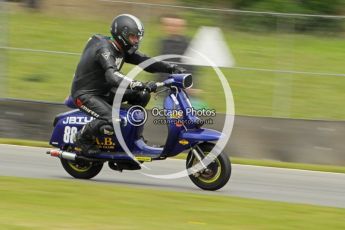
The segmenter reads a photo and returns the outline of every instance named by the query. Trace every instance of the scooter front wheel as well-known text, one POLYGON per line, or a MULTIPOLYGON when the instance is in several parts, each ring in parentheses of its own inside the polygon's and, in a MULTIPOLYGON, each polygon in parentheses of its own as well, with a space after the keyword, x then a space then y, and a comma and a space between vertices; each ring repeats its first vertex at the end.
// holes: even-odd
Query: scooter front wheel
MULTIPOLYGON (((191 171, 191 168, 200 162, 200 161, 191 150, 187 155, 186 167, 189 173, 189 177, 194 184, 200 188, 204 190, 209 190, 214 191, 219 189, 223 187, 229 181, 231 174, 231 163, 228 155, 223 152, 220 153, 211 163, 207 165, 207 167, 195 172, 191 171)), ((215 145, 212 143, 200 143, 195 149, 197 153, 201 158, 200 159, 204 159, 211 151, 215 145)))

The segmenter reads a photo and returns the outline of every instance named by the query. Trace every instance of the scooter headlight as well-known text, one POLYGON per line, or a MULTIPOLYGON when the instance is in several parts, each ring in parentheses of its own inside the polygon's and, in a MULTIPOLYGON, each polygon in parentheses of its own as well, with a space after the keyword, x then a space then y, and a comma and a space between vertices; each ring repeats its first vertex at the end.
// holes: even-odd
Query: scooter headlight
POLYGON ((169 84, 176 86, 176 87, 186 89, 192 87, 193 83, 192 79, 192 75, 190 74, 172 74, 170 79, 167 79, 171 81, 171 80, 173 81, 169 84))

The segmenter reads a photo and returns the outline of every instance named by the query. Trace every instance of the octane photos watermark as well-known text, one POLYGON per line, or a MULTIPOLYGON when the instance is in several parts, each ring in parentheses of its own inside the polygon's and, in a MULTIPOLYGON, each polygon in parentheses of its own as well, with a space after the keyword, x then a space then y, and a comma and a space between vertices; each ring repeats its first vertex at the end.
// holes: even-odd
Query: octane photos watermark
POLYGON ((211 125, 214 124, 214 119, 212 118, 216 116, 216 111, 213 109, 208 109, 204 108, 200 109, 197 109, 193 107, 188 108, 184 111, 180 109, 163 109, 154 107, 151 111, 151 114, 153 118, 153 124, 158 125, 168 125, 172 124, 177 126, 188 125, 198 125, 207 124, 211 125))
POLYGON ((134 126, 139 126, 143 125, 147 122, 148 116, 148 112, 153 118, 152 122, 156 125, 170 125, 170 124, 178 126, 187 125, 203 125, 207 124, 210 125, 214 124, 214 117, 216 117, 216 109, 205 109, 207 108, 198 109, 191 107, 186 109, 185 112, 181 109, 171 109, 161 108, 155 107, 147 112, 143 107, 138 105, 134 105, 129 108, 127 113, 126 118, 129 123, 134 126))

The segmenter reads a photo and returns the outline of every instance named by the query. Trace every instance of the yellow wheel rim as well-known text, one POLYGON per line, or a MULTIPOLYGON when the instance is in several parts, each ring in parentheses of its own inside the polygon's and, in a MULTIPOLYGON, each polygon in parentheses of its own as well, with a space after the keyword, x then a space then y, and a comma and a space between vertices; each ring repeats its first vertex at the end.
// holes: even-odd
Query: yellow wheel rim
POLYGON ((82 173, 83 172, 85 172, 89 170, 92 166, 91 162, 89 165, 85 166, 80 166, 75 163, 69 161, 68 164, 74 171, 82 173))
POLYGON ((216 159, 216 162, 218 166, 217 168, 217 172, 212 178, 208 179, 206 179, 201 176, 198 177, 199 180, 205 183, 212 183, 218 180, 221 174, 222 169, 221 166, 221 165, 218 159, 216 159))
MULTIPOLYGON (((217 165, 216 171, 217 169, 217 171, 215 175, 214 175, 210 178, 205 178, 202 176, 202 172, 199 176, 195 177, 202 182, 208 184, 213 183, 219 179, 222 171, 221 162, 220 164, 219 158, 218 160, 216 157, 215 162, 217 165)), ((199 162, 195 159, 194 160, 192 166, 193 164, 193 166, 199 162)), ((206 156, 209 153, 205 153, 206 156)))

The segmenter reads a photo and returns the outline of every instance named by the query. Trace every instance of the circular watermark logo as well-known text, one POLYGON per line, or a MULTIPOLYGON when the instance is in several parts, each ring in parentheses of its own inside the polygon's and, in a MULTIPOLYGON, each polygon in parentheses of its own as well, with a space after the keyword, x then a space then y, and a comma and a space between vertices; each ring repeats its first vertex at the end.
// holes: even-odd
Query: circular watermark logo
POLYGON ((135 106, 131 106, 128 110, 126 116, 128 123, 129 123, 134 126, 139 126, 144 125, 147 119, 147 114, 146 109, 139 105, 133 105, 135 106))
MULTIPOLYGON (((229 139, 233 128, 235 111, 233 97, 231 89, 226 78, 222 72, 211 60, 201 53, 195 50, 191 50, 200 56, 203 59, 207 61, 213 69, 218 77, 222 85, 225 98, 225 105, 226 111, 224 124, 222 130, 222 135, 216 143, 214 147, 206 157, 192 167, 175 173, 165 174, 155 174, 143 173, 143 174, 154 178, 167 179, 174 179, 184 177, 189 175, 202 169, 207 166, 212 162, 220 155, 229 139)), ((116 92, 113 103, 113 114, 112 118, 115 132, 117 139, 123 149, 135 162, 140 163, 129 149, 124 138, 122 134, 121 128, 116 121, 119 119, 121 102, 126 89, 129 85, 129 81, 122 81, 116 92)), ((175 58, 182 58, 189 59, 191 58, 186 56, 180 55, 160 55, 142 62, 139 66, 135 66, 127 75, 127 77, 133 80, 140 72, 147 67, 159 61, 175 58)), ((141 164, 143 168, 149 169, 145 165, 141 164)), ((193 148, 191 146, 191 151, 193 148)))

